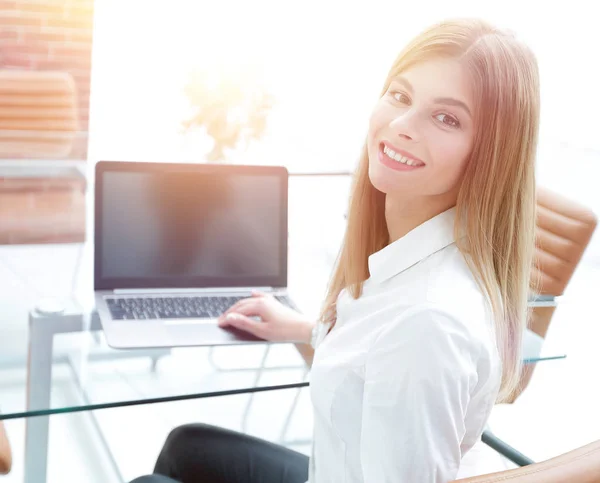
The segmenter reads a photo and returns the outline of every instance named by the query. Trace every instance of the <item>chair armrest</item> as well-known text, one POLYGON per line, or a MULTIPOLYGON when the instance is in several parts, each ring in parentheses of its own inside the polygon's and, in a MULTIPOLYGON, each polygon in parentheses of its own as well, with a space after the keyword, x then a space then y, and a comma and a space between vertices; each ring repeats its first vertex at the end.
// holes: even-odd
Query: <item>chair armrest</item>
POLYGON ((490 447, 511 461, 519 466, 526 466, 534 463, 534 461, 524 455, 487 430, 483 432, 482 438, 482 442, 490 447))

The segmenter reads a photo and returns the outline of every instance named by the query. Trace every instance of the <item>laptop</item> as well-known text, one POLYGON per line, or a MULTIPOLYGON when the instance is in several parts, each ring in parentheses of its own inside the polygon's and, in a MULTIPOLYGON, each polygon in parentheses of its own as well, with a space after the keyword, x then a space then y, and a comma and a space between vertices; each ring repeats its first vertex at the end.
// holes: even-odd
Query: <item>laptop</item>
POLYGON ((95 195, 94 286, 96 307, 109 346, 122 349, 265 343, 260 339, 238 329, 217 327, 217 317, 239 300, 250 297, 252 289, 269 293, 288 306, 296 309, 287 292, 288 244, 288 173, 285 167, 101 161, 97 163, 95 173, 95 195))

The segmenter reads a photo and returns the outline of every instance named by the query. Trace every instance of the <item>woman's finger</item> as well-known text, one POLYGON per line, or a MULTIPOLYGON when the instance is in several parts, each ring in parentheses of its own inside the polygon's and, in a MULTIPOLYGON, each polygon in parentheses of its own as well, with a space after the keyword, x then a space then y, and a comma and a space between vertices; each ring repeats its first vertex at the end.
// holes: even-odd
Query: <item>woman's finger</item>
POLYGON ((235 306, 228 310, 219 317, 218 320, 221 321, 226 318, 230 314, 234 313, 250 317, 255 316, 263 317, 262 308, 262 303, 257 299, 247 299, 239 302, 235 306))
POLYGON ((270 296, 266 293, 261 291, 256 290, 252 290, 251 297, 240 300, 234 304, 225 311, 220 318, 221 318, 233 312, 238 312, 239 308, 254 300, 270 296))
POLYGON ((239 308, 249 302, 251 302, 254 300, 251 298, 247 298, 240 300, 231 306, 224 312, 223 313, 221 317, 223 317, 232 312, 237 312, 239 308))
POLYGON ((236 313, 232 313, 225 317, 223 322, 218 323, 220 327, 233 327, 242 330, 260 338, 265 338, 265 331, 266 325, 261 322, 257 322, 243 315, 236 313))

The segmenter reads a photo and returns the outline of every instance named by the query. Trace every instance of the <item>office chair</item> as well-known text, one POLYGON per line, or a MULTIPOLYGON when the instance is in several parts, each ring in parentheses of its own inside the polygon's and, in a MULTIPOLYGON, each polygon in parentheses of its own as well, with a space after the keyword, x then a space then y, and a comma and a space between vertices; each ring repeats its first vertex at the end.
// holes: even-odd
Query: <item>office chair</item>
MULTIPOLYGON (((555 297, 562 296, 593 235, 598 221, 596 215, 588 208, 546 188, 537 187, 536 243, 535 260, 531 275, 539 280, 538 295, 555 297)), ((541 337, 545 338, 557 304, 545 307, 537 307, 533 309, 529 328, 541 337)), ((513 395, 510 402, 514 402, 528 385, 535 368, 535 363, 524 366, 520 385, 513 395)))
MULTIPOLYGON (((538 295, 554 298, 563 294, 591 239, 597 225, 597 216, 588 208, 544 187, 537 187, 536 244, 534 266, 532 270, 532 277, 538 280, 538 295)), ((486 430, 482 437, 482 442, 519 466, 530 465, 534 462, 486 430)), ((555 302, 549 306, 533 308, 529 329, 544 339, 556 308, 555 302)), ((523 365, 520 384, 508 402, 513 403, 528 386, 536 364, 523 365)))
MULTIPOLYGON (((72 292, 75 288, 77 268, 81 260, 83 243, 85 239, 85 194, 87 187, 85 173, 75 166, 64 164, 64 160, 70 157, 80 132, 79 127, 76 86, 73 77, 66 72, 6 70, 0 72, 0 98, 4 99, 0 107, 0 204, 4 204, 5 211, 0 228, 0 245, 55 244, 80 243, 72 283, 72 292)), ((35 286, 12 262, 9 256, 0 258, 0 263, 30 287, 35 286)))

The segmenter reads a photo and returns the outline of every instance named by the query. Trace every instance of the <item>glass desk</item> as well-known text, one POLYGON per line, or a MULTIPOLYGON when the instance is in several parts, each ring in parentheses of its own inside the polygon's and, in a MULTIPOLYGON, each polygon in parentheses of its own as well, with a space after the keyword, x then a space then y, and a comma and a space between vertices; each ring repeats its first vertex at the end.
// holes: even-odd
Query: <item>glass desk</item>
MULTIPOLYGON (((308 368, 293 344, 254 344, 250 345, 164 349, 114 350, 107 345, 102 334, 99 318, 95 312, 88 316, 74 305, 60 315, 44 316, 32 311, 29 318, 29 349, 26 367, 2 367, 3 371, 19 389, 19 396, 5 400, 0 396, 0 420, 26 418, 25 451, 25 482, 46 482, 46 476, 50 415, 156 403, 307 387, 308 368), (124 391, 121 383, 126 377, 129 387, 124 391), (67 385, 70 396, 65 400, 64 390, 67 385)), ((254 399, 250 396, 243 417, 244 428, 254 399)))
MULTIPOLYGON (((202 347, 195 348, 118 350, 108 347, 104 339, 97 313, 83 311, 74 301, 68 309, 59 315, 45 316, 34 310, 29 315, 29 350, 26 371, 15 369, 17 381, 23 388, 22 398, 8 402, 0 400, 2 411, 0 419, 26 418, 25 469, 25 482, 45 482, 46 476, 50 415, 182 400, 297 388, 297 395, 282 433, 286 431, 301 388, 308 386, 308 369, 293 344, 256 344, 240 346, 202 347), (132 387, 128 391, 110 390, 111 382, 127 377, 132 387), (66 383, 73 397, 68 400, 55 396, 66 383)), ((539 359, 527 359, 527 363, 566 357, 560 354, 542 353, 539 359)), ((254 402, 250 395, 243 417, 243 427, 254 402)))

